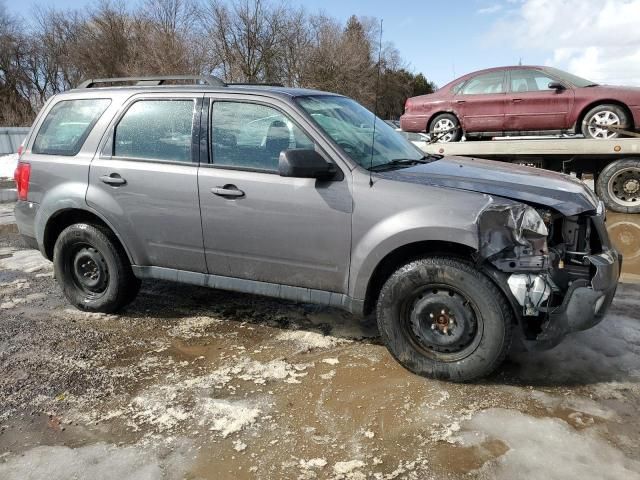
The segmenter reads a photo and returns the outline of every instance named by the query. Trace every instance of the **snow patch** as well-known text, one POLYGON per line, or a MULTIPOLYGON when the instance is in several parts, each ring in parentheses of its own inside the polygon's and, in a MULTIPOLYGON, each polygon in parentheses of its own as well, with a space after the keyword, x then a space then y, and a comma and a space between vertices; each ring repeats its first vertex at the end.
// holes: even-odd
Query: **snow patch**
POLYGON ((175 326, 168 331, 168 335, 174 337, 179 337, 184 339, 195 338, 205 336, 204 330, 211 326, 223 322, 219 319, 202 315, 201 317, 195 317, 186 319, 180 322, 180 324, 175 326))
POLYGON ((605 478, 640 479, 640 461, 630 459, 609 443, 588 430, 577 431, 565 422, 556 418, 537 418, 512 410, 498 408, 480 411, 464 424, 464 429, 469 435, 458 437, 458 443, 467 446, 477 444, 474 435, 480 439, 490 438, 502 440, 510 448, 506 453, 494 460, 485 463, 480 470, 490 478, 510 480, 514 478, 525 478, 535 480, 561 479, 566 480, 599 480, 605 478))
POLYGON ((334 365, 339 364, 339 360, 336 358, 324 358, 326 359, 322 359, 322 362, 330 365, 334 365))
POLYGON ((293 343, 298 349, 295 353, 305 353, 313 350, 334 348, 340 345, 351 343, 351 341, 345 339, 321 334, 316 332, 295 330, 293 331, 286 331, 279 334, 276 338, 276 340, 284 342, 293 343))
POLYGON ((8 178, 10 179, 14 177, 14 173, 17 166, 18 160, 18 156, 17 152, 12 154, 0 156, 0 178, 8 178))
POLYGON ((281 380, 287 383, 301 383, 299 378, 306 376, 308 373, 304 371, 314 364, 290 364, 281 359, 274 360, 264 363, 244 357, 239 360, 233 365, 220 368, 213 373, 220 381, 227 380, 228 383, 234 377, 261 385, 273 380, 281 380))
POLYGON ((244 402, 234 402, 223 400, 208 398, 201 398, 197 408, 197 416, 201 416, 200 425, 204 426, 208 426, 210 430, 220 432, 225 438, 231 434, 239 431, 249 425, 254 424, 261 412, 260 409, 251 406, 244 402))
POLYGON ((52 270, 52 263, 43 257, 41 253, 37 250, 18 250, 8 249, 13 251, 4 254, 11 254, 10 257, 0 259, 0 269, 13 270, 21 271, 27 273, 33 273, 43 271, 48 271, 52 270))
POLYGON ((243 442, 240 440, 235 440, 233 443, 233 447, 235 451, 239 452, 243 451, 247 448, 247 444, 243 442))
MULTIPOLYGON (((344 476, 346 475, 352 474, 357 470, 362 468, 366 465, 363 461, 359 460, 351 460, 349 461, 338 462, 334 464, 333 469, 334 473, 339 476, 336 478, 350 478, 344 476)), ((355 478, 352 475, 351 478, 355 478)), ((365 478, 364 476, 361 478, 365 478)))
POLYGON ((314 458, 308 460, 300 459, 299 464, 301 468, 306 470, 315 469, 320 469, 324 468, 327 464, 327 460, 324 458, 314 458))
POLYGON ((121 447, 100 443, 79 448, 70 448, 62 446, 39 446, 21 454, 7 457, 0 464, 0 477, 4 480, 46 479, 51 480, 62 480, 88 478, 104 480, 120 480, 126 478, 134 478, 138 480, 153 480, 161 478, 183 478, 189 467, 181 453, 175 452, 161 458, 150 450, 132 446, 121 447))

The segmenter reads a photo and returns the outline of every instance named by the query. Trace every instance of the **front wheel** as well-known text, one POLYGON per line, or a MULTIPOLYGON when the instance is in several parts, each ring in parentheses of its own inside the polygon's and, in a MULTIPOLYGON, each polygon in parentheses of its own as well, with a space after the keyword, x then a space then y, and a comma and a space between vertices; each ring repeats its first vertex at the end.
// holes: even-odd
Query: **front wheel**
POLYGON ((119 310, 134 299, 140 287, 140 281, 135 277, 125 254, 119 246, 113 234, 107 229, 96 225, 82 223, 69 226, 62 231, 56 241, 54 248, 53 262, 55 275, 68 301, 80 310, 94 312, 111 313, 119 310))
POLYGON ((613 162, 606 166, 599 174, 596 184, 596 191, 598 195, 602 200, 607 208, 616 212, 625 213, 640 213, 640 159, 622 159, 613 162))
POLYGON ((456 381, 469 381, 488 375, 500 365, 509 350, 512 331, 512 313, 504 296, 488 277, 463 260, 441 257, 430 257, 414 261, 397 270, 384 284, 378 300, 376 314, 381 337, 392 355, 406 368, 414 373, 432 378, 456 381))
POLYGON ((612 139, 617 138, 622 135, 614 130, 611 130, 607 127, 612 127, 624 129, 629 127, 629 121, 626 113, 624 109, 617 105, 607 104, 596 106, 587 112, 582 123, 582 132, 585 138, 596 139, 612 139))

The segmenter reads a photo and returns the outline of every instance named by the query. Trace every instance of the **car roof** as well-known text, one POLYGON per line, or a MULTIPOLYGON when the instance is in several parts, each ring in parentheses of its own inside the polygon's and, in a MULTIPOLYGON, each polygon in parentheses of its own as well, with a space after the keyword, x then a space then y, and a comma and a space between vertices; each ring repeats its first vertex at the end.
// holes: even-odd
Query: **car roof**
POLYGON ((98 94, 106 92, 114 92, 123 93, 127 92, 136 93, 186 92, 211 93, 219 92, 240 94, 249 93, 290 98, 304 96, 330 95, 335 96, 341 96, 338 94, 314 89, 294 88, 279 86, 254 84, 240 85, 230 84, 226 86, 196 85, 157 85, 143 86, 139 85, 123 86, 115 86, 84 88, 75 88, 67 91, 64 93, 85 93, 89 96, 93 96, 92 93, 98 94))
POLYGON ((497 71, 509 70, 518 69, 545 69, 548 67, 537 65, 510 65, 506 66, 492 67, 484 69, 473 71, 459 77, 446 84, 442 87, 443 89, 458 83, 471 77, 482 74, 497 71))

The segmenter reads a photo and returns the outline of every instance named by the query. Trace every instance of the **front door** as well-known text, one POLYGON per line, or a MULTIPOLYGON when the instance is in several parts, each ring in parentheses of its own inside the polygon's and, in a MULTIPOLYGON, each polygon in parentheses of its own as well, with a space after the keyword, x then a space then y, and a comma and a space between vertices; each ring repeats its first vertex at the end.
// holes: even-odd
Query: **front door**
POLYGON ((505 75, 504 70, 496 70, 478 75, 467 81, 458 93, 453 97, 454 107, 461 121, 464 131, 469 133, 482 132, 502 132, 504 128, 504 102, 505 98, 504 79, 505 75))
POLYGON ((319 148, 301 128, 297 114, 285 105, 275 105, 251 100, 232 100, 212 99, 209 112, 210 130, 209 146, 210 164, 200 168, 199 183, 205 251, 208 269, 211 274, 317 289, 342 293, 346 292, 350 253, 352 198, 346 176, 341 173, 333 182, 304 178, 286 178, 278 175, 278 160, 280 151, 292 148, 319 148))
POLYGON ((129 248, 137 265, 163 267, 206 273, 197 186, 198 158, 197 138, 199 127, 199 101, 191 94, 160 95, 138 97, 125 106, 125 113, 115 121, 101 154, 94 159, 90 167, 89 186, 86 196, 87 202, 112 224, 129 248))
POLYGON ((507 131, 523 132, 530 131, 560 130, 569 128, 568 119, 569 113, 572 107, 574 96, 572 89, 552 89, 548 87, 549 83, 558 81, 540 70, 534 69, 515 69, 510 71, 509 90, 506 97, 505 110, 505 123, 507 131))

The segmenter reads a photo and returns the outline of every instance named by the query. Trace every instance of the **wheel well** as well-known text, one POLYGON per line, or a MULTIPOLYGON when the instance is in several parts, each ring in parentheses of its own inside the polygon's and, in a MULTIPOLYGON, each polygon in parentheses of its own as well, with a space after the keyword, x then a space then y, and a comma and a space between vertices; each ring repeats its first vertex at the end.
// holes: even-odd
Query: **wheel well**
POLYGON ((425 133, 429 133, 431 125, 437 116, 443 114, 448 114, 453 115, 457 120, 461 127, 461 122, 459 117, 455 112, 451 111, 439 111, 435 113, 434 113, 429 119, 427 123, 425 133))
POLYGON ((452 242, 438 241, 424 241, 408 244, 400 247, 386 255, 378 264, 374 270, 368 284, 365 299, 364 310, 364 314, 367 315, 373 312, 379 294, 385 282, 397 269, 415 259, 427 255, 436 255, 454 257, 467 260, 471 260, 475 250, 468 246, 452 242))
POLYGON ((111 228, 98 216, 88 211, 79 209, 69 209, 58 212, 50 218, 45 229, 43 243, 46 256, 49 260, 53 260, 53 252, 56 241, 61 232, 69 226, 78 223, 88 223, 100 226, 112 233, 118 245, 126 255, 126 251, 117 236, 113 232, 111 228))
POLYGON ((610 104, 618 106, 624 110, 627 115, 629 123, 629 128, 634 128, 633 116, 630 110, 627 105, 622 102, 615 100, 597 100, 583 108, 576 122, 575 128, 575 132, 578 134, 582 132, 582 123, 588 111, 597 106, 610 104))

